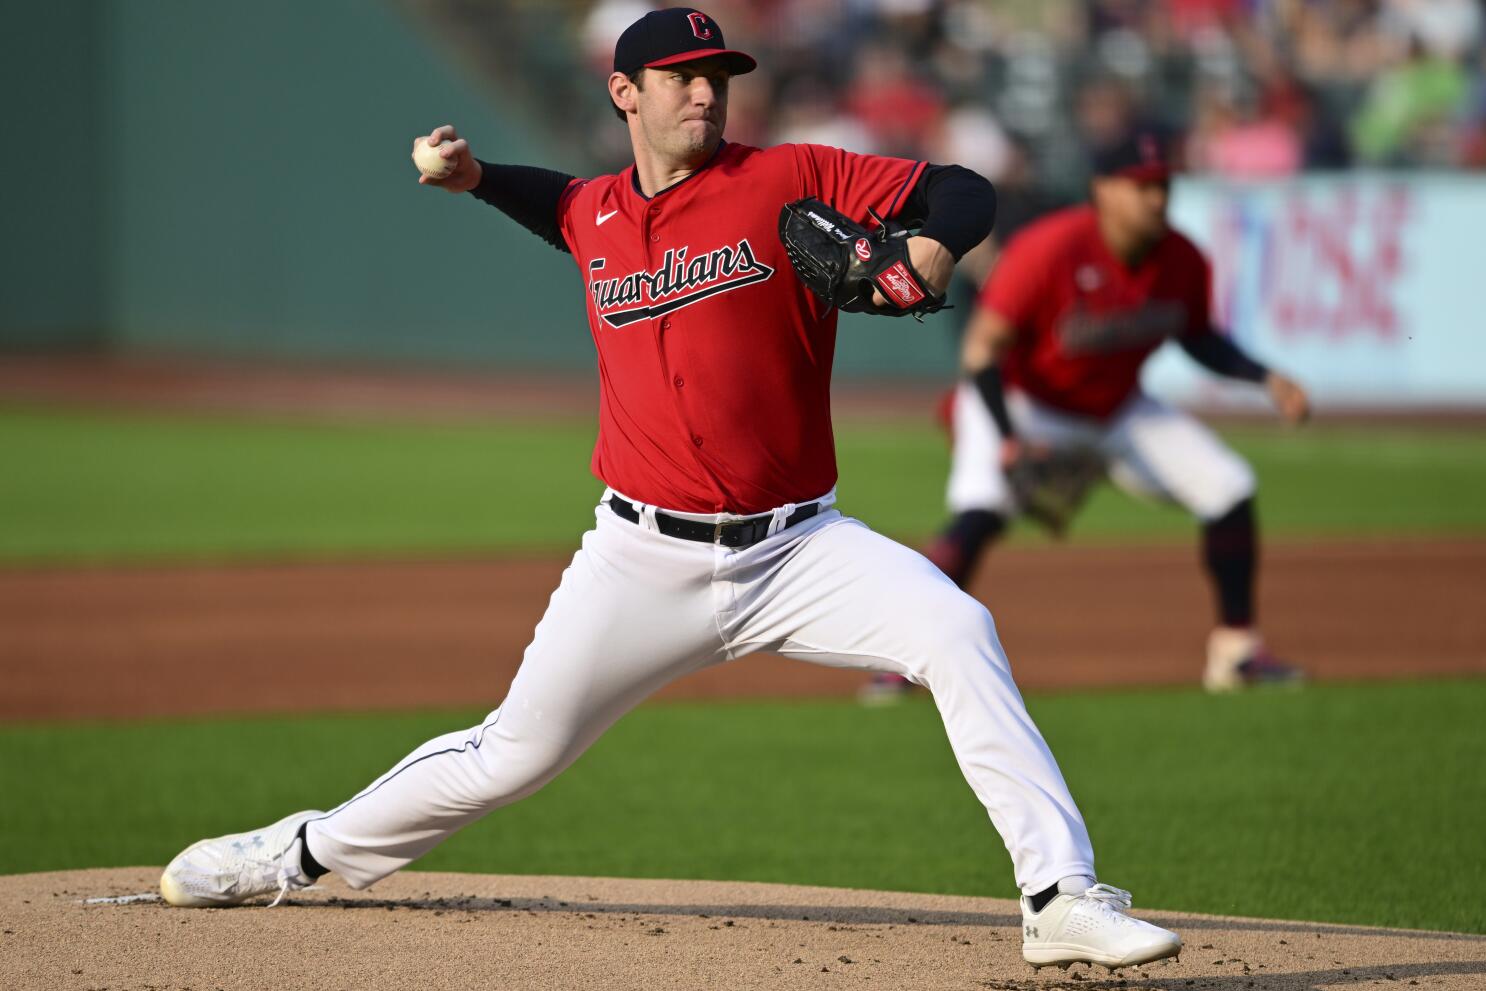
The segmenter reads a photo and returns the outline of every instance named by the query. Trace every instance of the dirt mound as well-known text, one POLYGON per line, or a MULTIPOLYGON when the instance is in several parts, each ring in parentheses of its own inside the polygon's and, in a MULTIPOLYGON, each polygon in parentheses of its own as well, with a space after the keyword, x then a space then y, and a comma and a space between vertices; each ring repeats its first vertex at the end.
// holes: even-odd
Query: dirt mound
POLYGON ((1027 988, 1272 989, 1278 991, 1332 987, 1465 989, 1486 986, 1486 937, 1152 912, 1140 915, 1183 932, 1187 947, 1180 960, 1108 975, 1102 968, 1034 972, 1019 958, 1020 917, 1013 901, 760 884, 404 872, 360 894, 332 881, 277 909, 177 910, 155 901, 86 902, 153 891, 158 868, 127 868, 0 877, 0 986, 10 988, 204 991, 220 988, 614 988, 1027 988))

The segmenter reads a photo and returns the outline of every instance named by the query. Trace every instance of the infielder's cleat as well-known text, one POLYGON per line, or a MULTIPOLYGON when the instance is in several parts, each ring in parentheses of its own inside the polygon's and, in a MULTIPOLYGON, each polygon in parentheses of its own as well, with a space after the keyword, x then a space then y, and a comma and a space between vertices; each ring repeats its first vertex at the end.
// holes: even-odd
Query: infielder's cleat
POLYGON ((1305 673, 1301 668, 1278 658, 1267 649, 1255 630, 1219 627, 1211 633, 1208 641, 1207 662, 1203 678, 1204 688, 1211 693, 1223 693, 1263 687, 1300 687, 1305 682, 1305 673))
POLYGON ((1055 965, 1065 968, 1076 962, 1101 965, 1112 970, 1174 956, 1181 950, 1181 939, 1177 934, 1125 914, 1124 910, 1132 906, 1129 892, 1103 884, 1095 884, 1080 894, 1058 894, 1039 912, 1033 912, 1028 898, 1021 899, 1024 922, 1023 958, 1034 966, 1055 965))
POLYGON ((872 680, 860 688, 857 694, 858 700, 862 705, 875 707, 893 705, 911 695, 915 688, 914 683, 902 676, 894 673, 880 672, 873 676, 872 680))
POLYGON ((1306 677, 1303 669, 1262 650, 1238 665, 1237 673, 1240 681, 1245 687, 1259 687, 1268 686, 1297 688, 1303 685, 1306 677))
POLYGON ((298 834, 305 821, 324 815, 318 811, 302 811, 289 816, 263 829, 199 841, 175 857, 162 874, 160 884, 161 895, 168 904, 180 907, 215 907, 235 905, 259 896, 277 893, 269 907, 277 906, 289 891, 310 887, 315 882, 304 874, 301 862, 303 843, 298 834))

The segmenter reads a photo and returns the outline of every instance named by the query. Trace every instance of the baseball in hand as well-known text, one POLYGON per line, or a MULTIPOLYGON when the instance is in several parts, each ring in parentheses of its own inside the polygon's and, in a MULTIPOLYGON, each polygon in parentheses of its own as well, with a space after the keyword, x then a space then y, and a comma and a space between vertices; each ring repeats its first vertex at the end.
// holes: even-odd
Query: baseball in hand
POLYGON ((442 157, 439 152, 439 145, 429 145, 425 137, 416 144, 413 154, 413 160, 416 166, 423 175, 437 179, 447 177, 454 168, 453 161, 442 157))

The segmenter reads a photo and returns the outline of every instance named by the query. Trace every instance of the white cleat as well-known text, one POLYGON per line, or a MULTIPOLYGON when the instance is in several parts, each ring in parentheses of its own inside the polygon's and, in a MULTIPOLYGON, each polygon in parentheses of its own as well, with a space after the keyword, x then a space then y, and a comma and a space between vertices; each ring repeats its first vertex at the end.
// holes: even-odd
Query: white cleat
POLYGON ((1104 884, 1096 884, 1079 894, 1058 894, 1038 913, 1033 912, 1027 898, 1022 899, 1024 926, 1023 958, 1035 968, 1052 965, 1064 968, 1075 962, 1102 965, 1112 970, 1175 956, 1181 951, 1182 942, 1177 934, 1124 914, 1132 905, 1130 893, 1104 884))
POLYGON ((161 895, 168 904, 179 907, 217 907, 235 905, 262 895, 277 893, 270 907, 278 905, 289 891, 311 887, 315 882, 304 874, 301 862, 303 844, 298 834, 304 822, 325 815, 319 811, 303 811, 291 815, 263 829, 199 841, 175 857, 162 874, 160 884, 161 895))
POLYGON ((1257 632, 1251 629, 1219 627, 1213 630, 1208 639, 1206 665, 1203 677, 1203 686, 1208 693, 1219 694, 1237 692, 1253 688, 1299 688, 1305 683, 1305 672, 1299 667, 1277 657, 1267 649, 1257 632))

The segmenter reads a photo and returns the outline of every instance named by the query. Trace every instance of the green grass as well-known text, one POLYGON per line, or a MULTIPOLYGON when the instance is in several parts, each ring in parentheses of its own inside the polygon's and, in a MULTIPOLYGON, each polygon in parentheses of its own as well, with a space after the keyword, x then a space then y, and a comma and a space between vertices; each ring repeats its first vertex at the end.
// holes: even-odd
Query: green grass
POLYGON ((0 561, 51 561, 419 554, 568 547, 592 521, 593 506, 602 488, 587 471, 594 426, 567 422, 411 425, 25 412, 0 412, 0 448, 9 464, 25 466, 0 478, 0 561))
MULTIPOLYGON (((0 408, 0 562, 60 562, 567 551, 588 524, 601 487, 586 470, 595 427, 589 422, 510 421, 470 424, 387 424, 70 413, 0 408)), ((1269 534, 1294 536, 1486 533, 1486 461, 1486 431, 1323 426, 1296 434, 1250 428, 1228 432, 1228 439, 1255 464, 1261 479, 1261 516, 1269 534)), ((847 422, 838 425, 842 508, 888 534, 916 542, 939 527, 948 451, 929 424, 847 422)), ((1193 525, 1180 511, 1140 503, 1108 489, 1099 491, 1075 527, 1076 536, 1105 540, 1186 539, 1193 525)))
MULTIPOLYGON (((1187 691, 1033 697, 1029 704, 1060 760, 1094 835, 1102 878, 1133 890, 1144 907, 1486 933, 1486 911, 1479 892, 1486 810, 1485 680, 1315 686, 1301 693, 1214 698, 1187 691)), ((653 705, 632 713, 548 789, 465 830, 419 864, 428 870, 735 879, 1003 896, 1013 894, 1006 852, 955 767, 933 705, 923 699, 881 711, 835 702, 653 705)), ((162 863, 193 838, 265 823, 292 809, 331 805, 355 791, 424 738, 479 720, 477 712, 177 722, 27 725, 0 729, 0 872, 162 863)))

